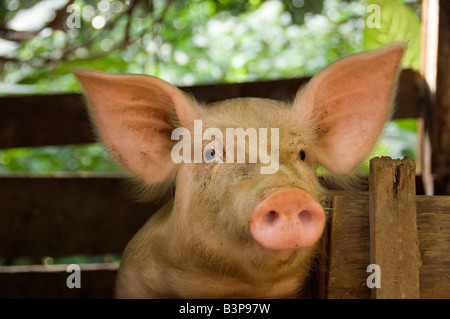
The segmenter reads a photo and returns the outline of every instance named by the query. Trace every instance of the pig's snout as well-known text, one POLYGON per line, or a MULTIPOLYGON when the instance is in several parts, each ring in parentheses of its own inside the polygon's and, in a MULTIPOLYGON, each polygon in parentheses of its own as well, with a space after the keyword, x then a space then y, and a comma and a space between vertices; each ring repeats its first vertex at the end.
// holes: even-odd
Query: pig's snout
POLYGON ((276 250, 303 248, 311 246, 318 241, 323 231, 325 223, 325 214, 321 205, 311 197, 312 196, 302 189, 290 187, 276 191, 270 195, 260 203, 256 207, 251 214, 249 224, 250 231, 254 239, 263 247, 276 250))

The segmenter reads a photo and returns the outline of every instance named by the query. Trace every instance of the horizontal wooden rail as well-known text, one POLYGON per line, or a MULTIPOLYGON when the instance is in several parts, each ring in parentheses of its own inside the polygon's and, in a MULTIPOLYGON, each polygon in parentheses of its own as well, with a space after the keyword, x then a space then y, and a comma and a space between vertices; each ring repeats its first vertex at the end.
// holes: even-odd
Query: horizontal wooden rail
POLYGON ((327 290, 326 297, 331 298, 400 298, 450 298, 450 201, 450 197, 416 196, 415 185, 415 165, 413 159, 393 160, 387 157, 370 159, 369 193, 345 193, 334 196, 329 238, 327 290), (369 283, 368 277, 373 274, 375 268, 375 283, 372 277, 369 283), (368 286, 376 283, 376 287, 368 286))
MULTIPOLYGON (((370 274, 366 270, 370 262, 369 192, 335 191, 329 201, 332 212, 329 239, 330 245, 328 253, 328 271, 326 278, 324 298, 371 298, 371 291, 365 282, 370 274)), ((81 265, 82 275, 82 289, 68 289, 65 284, 68 274, 64 265, 48 266, 22 266, 0 267, 0 298, 111 298, 116 272, 116 266, 109 264, 95 265, 81 265)), ((450 196, 416 196, 417 222, 417 233, 422 264, 420 268, 420 298, 450 298, 450 244, 450 196)), ((46 246, 51 248, 55 245, 67 246, 68 242, 86 241, 85 237, 97 232, 106 240, 115 241, 129 222, 122 215, 121 225, 117 225, 107 233, 102 233, 103 229, 91 228, 88 223, 82 228, 86 230, 65 236, 65 229, 39 228, 40 236, 32 236, 34 243, 27 239, 28 245, 44 248, 42 244, 59 238, 59 242, 46 246)), ((28 237, 29 225, 15 236, 12 240, 28 237)), ((48 216, 44 220, 50 224, 52 219, 64 218, 64 214, 60 218, 48 216)), ((113 217, 118 212, 110 210, 109 216, 113 217)), ((383 274, 380 280, 383 288, 383 274)), ((86 250, 92 253, 92 247, 86 250)), ((111 197, 118 195, 112 192, 111 197)), ((3 240, 4 232, 0 231, 3 240)), ((101 239, 98 244, 104 244, 101 239)), ((13 244, 10 238, 9 244, 13 244)))
POLYGON ((0 267, 0 298, 17 299, 25 298, 68 299, 72 298, 75 299, 113 298, 115 281, 118 265, 104 263, 102 264, 84 264, 80 265, 80 288, 68 288, 66 282, 71 273, 67 271, 67 265, 57 265, 47 266, 41 265, 0 267))
MULTIPOLYGON (((79 144, 94 142, 95 138, 84 107, 83 97, 79 94, 56 94, 52 95, 40 95, 0 97, 0 148, 43 146, 48 145, 79 144)), ((280 100, 292 100, 299 88, 306 83, 310 78, 289 79, 243 83, 202 85, 180 88, 204 103, 208 103, 238 97, 253 97, 268 98, 280 100)), ((418 73, 412 70, 407 69, 402 71, 399 83, 397 101, 397 109, 393 116, 395 118, 414 118, 421 117, 429 106, 428 92, 426 83, 418 73)))
POLYGON ((88 177, 61 177, 55 178, 33 177, 0 177, 0 257, 10 261, 13 257, 29 256, 33 257, 60 256, 79 254, 92 255, 110 253, 121 253, 127 243, 133 235, 161 205, 156 203, 141 204, 135 202, 127 195, 125 182, 117 177, 88 177))
MULTIPOLYGON (((360 193, 344 192, 334 197, 333 204, 333 216, 330 227, 330 245, 328 254, 329 270, 327 279, 326 298, 334 299, 371 298, 371 290, 367 285, 367 278, 371 273, 366 271, 370 263, 370 251, 369 192, 360 193)), ((417 222, 417 233, 419 241, 419 248, 422 264, 419 270, 419 276, 420 298, 450 298, 450 196, 421 196, 416 196, 417 222)), ((381 276, 381 288, 391 283, 385 282, 382 269, 381 276)))
MULTIPOLYGON (((26 256, 40 258, 47 256, 60 256, 76 254, 85 254, 90 255, 110 253, 121 253, 130 238, 162 204, 156 203, 136 203, 130 195, 131 187, 120 175, 113 174, 101 175, 90 173, 84 176, 63 174, 43 177, 31 176, 0 176, 0 257, 9 260, 19 257, 26 256)), ((419 175, 415 182, 421 181, 419 175)))

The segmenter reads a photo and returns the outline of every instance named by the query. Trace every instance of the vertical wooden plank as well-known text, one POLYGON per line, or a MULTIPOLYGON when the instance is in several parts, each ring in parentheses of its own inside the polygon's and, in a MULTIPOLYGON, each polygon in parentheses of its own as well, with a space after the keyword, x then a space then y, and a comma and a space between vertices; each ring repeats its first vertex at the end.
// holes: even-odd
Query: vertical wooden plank
MULTIPOLYGON (((439 0, 438 29, 437 62, 436 87, 433 119, 432 136, 432 162, 435 181, 435 195, 450 195, 450 89, 450 27, 450 1, 446 0, 439 0)), ((437 1, 430 1, 428 3, 433 3, 437 1)))
POLYGON ((418 243, 415 196, 415 165, 413 160, 407 157, 403 160, 393 160, 387 156, 379 158, 373 158, 370 162, 369 187, 370 253, 370 262, 379 266, 381 271, 381 288, 372 289, 372 298, 382 299, 387 298, 420 298, 419 281, 420 255, 418 243))
POLYGON ((421 115, 418 119, 418 139, 417 162, 417 168, 421 175, 425 194, 430 195, 434 195, 434 182, 432 172, 432 154, 430 134, 432 117, 432 105, 434 102, 434 96, 436 89, 437 59, 439 12, 438 0, 423 0, 422 5, 421 42, 421 54, 420 73, 427 82, 429 90, 429 95, 428 99, 431 105, 425 103, 421 115))
POLYGON ((438 48, 439 8, 438 0, 423 0, 422 5, 422 14, 421 37, 421 55, 420 72, 427 82, 429 87, 433 94, 435 93, 436 89, 437 61, 438 56, 437 53, 438 48))
POLYGON ((329 254, 328 263, 329 267, 327 285, 326 297, 329 299, 369 299, 371 295, 370 290, 367 286, 366 281, 369 274, 366 270, 370 262, 369 245, 369 217, 368 194, 363 193, 350 192, 346 195, 335 196, 333 202, 333 210, 332 219, 330 225, 329 254))

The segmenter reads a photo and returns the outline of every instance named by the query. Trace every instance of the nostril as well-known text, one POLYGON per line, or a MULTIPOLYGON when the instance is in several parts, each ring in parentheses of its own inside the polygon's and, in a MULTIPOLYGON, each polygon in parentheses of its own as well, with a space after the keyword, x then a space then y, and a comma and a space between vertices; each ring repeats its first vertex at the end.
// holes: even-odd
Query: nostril
POLYGON ((311 222, 313 218, 310 212, 306 210, 302 210, 298 215, 298 216, 301 221, 301 222, 306 224, 311 223, 311 222))
POLYGON ((272 210, 270 211, 266 214, 266 222, 271 223, 273 223, 277 218, 278 220, 278 213, 276 211, 272 210))
POLYGON ((281 189, 273 192, 258 204, 251 213, 249 220, 249 230, 256 242, 265 248, 277 250, 294 249, 310 247, 316 243, 322 234, 325 223, 325 215, 323 209, 317 201, 309 194, 305 191, 301 189, 292 187, 281 189))

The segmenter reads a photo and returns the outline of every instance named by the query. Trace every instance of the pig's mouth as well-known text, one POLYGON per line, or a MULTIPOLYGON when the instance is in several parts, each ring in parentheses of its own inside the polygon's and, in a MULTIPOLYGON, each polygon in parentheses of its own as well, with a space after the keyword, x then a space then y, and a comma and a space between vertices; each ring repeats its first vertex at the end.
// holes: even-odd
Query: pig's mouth
POLYGON ((292 275, 292 269, 296 273, 304 271, 309 272, 312 268, 312 264, 316 251, 317 253, 316 245, 311 247, 298 249, 272 250, 259 246, 259 254, 255 254, 249 261, 249 264, 252 270, 252 274, 255 276, 259 276, 268 280, 277 281, 287 279, 284 277, 292 275))
POLYGON ((294 252, 298 251, 296 250, 298 249, 286 249, 280 250, 264 249, 268 260, 275 260, 282 263, 289 263, 290 259, 293 259, 295 256, 294 252))

